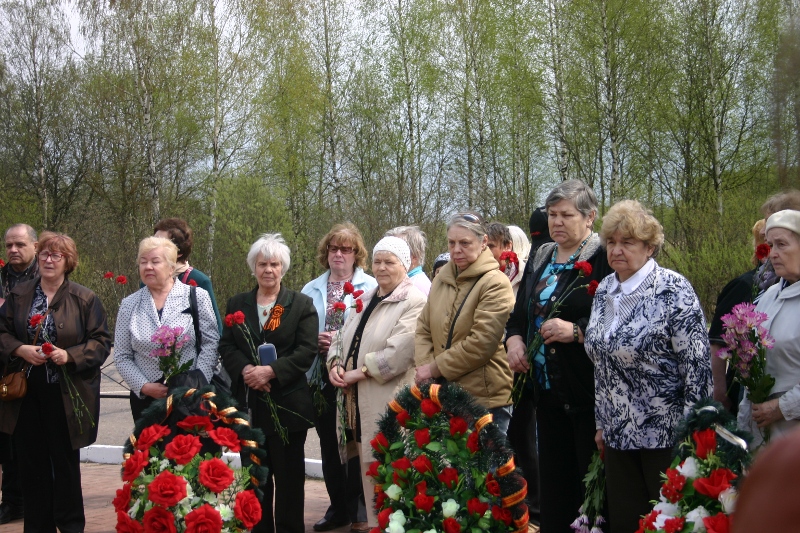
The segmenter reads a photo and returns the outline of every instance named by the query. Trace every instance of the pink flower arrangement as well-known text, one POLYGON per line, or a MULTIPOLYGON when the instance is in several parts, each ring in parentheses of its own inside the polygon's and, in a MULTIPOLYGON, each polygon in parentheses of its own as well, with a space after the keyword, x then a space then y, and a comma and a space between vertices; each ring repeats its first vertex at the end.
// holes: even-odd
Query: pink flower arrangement
POLYGON ((166 325, 161 325, 151 337, 151 342, 160 345, 149 352, 149 356, 158 359, 160 369, 164 375, 165 382, 176 375, 188 370, 192 364, 192 360, 180 365, 180 351, 186 343, 190 340, 189 336, 183 333, 183 328, 180 327, 172 328, 166 325))

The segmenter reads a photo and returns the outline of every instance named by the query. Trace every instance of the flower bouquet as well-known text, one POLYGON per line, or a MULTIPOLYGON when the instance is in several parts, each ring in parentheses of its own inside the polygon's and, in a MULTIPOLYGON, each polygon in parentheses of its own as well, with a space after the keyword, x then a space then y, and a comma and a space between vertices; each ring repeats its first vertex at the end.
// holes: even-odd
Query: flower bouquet
POLYGON ((595 452, 584 480, 586 488, 584 501, 578 511, 580 516, 569 526, 577 533, 602 533, 601 526, 605 521, 601 513, 605 504, 605 471, 602 452, 595 452))
POLYGON ((655 503, 653 510, 642 518, 637 533, 667 533, 690 532, 728 533, 738 493, 737 487, 751 458, 747 450, 746 434, 737 431, 734 418, 720 405, 712 400, 703 400, 697 404, 677 432, 679 438, 675 458, 670 468, 662 475, 664 479, 660 494, 660 501, 655 503))
MULTIPOLYGON (((725 331, 722 336, 727 346, 717 351, 717 356, 728 361, 733 366, 735 374, 735 380, 747 388, 747 396, 753 404, 763 403, 768 400, 775 381, 774 377, 766 373, 766 350, 774 345, 774 340, 762 324, 769 318, 765 313, 758 312, 753 304, 745 302, 734 307, 730 313, 723 316, 722 321, 725 331)), ((761 432, 764 443, 769 442, 770 430, 767 426, 761 432)))
POLYGON ((230 399, 218 395, 210 385, 199 389, 180 389, 166 399, 157 401, 148 409, 125 444, 122 474, 123 487, 117 490, 113 503, 117 516, 117 533, 142 533, 147 531, 200 533, 209 532, 239 532, 252 529, 261 519, 262 512, 259 500, 263 495, 258 487, 266 481, 266 469, 260 465, 265 453, 259 446, 264 440, 262 432, 251 428, 245 414, 239 412, 230 399), (221 458, 224 450, 241 453, 243 467, 235 467, 221 458), (180 412, 195 412, 177 420, 173 420, 180 412), (170 426, 158 422, 166 420, 175 422, 170 426))
POLYGON ((183 328, 179 327, 172 328, 167 325, 161 325, 151 337, 151 342, 158 344, 159 348, 153 349, 148 355, 158 360, 159 368, 162 372, 165 383, 169 382, 171 378, 190 369, 193 363, 192 359, 180 365, 181 356, 179 352, 186 343, 190 340, 189 336, 183 333, 183 328))
POLYGON ((525 481, 515 468, 512 451, 507 447, 505 438, 492 422, 492 415, 476 403, 470 394, 457 385, 449 384, 404 387, 391 403, 379 423, 379 432, 370 443, 375 459, 367 473, 375 481, 375 504, 379 525, 371 533, 437 532, 452 533, 488 531, 496 533, 527 532, 528 512, 524 502, 527 492, 525 481))

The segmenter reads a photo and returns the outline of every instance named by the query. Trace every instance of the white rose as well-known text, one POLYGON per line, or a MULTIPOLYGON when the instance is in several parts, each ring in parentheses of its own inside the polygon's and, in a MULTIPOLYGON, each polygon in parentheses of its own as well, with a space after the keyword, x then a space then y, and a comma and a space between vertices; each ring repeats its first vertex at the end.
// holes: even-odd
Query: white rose
POLYGON ((389 533, 405 533, 405 529, 404 529, 403 525, 397 522, 390 522, 386 530, 389 533))
POLYGON ((679 509, 677 505, 667 502, 662 501, 655 505, 654 510, 661 512, 661 516, 667 515, 665 518, 672 518, 678 515, 679 509))
POLYGON ((425 531, 422 533, 436 533, 438 532, 434 529, 430 529, 430 530, 425 531))
POLYGON ((459 505, 456 501, 451 498, 446 501, 442 503, 442 512, 444 517, 447 518, 455 516, 459 509, 459 505))
POLYGON ((678 472, 682 475, 687 478, 697 478, 698 474, 698 468, 697 461, 692 457, 688 457, 682 464, 677 467, 678 472))
POLYGON ((395 522, 402 526, 406 525, 406 518, 402 511, 403 510, 397 510, 389 516, 389 523, 395 522))
POLYGON ((386 495, 393 500, 398 500, 402 493, 402 489, 398 486, 392 483, 385 491, 386 495))
POLYGON ((735 510, 736 501, 738 497, 738 493, 734 487, 729 487, 720 493, 718 498, 722 505, 723 511, 727 514, 732 514, 735 510))
POLYGON ((710 514, 703 506, 699 506, 685 515, 686 522, 693 522, 694 526, 693 533, 705 533, 706 529, 703 523, 703 518, 710 516, 710 514))

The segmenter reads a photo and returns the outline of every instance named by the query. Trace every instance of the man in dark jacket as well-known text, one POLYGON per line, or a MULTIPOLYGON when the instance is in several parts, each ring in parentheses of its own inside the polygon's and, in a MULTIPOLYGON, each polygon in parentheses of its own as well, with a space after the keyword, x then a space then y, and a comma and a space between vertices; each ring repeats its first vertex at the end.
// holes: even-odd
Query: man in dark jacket
MULTIPOLYGON (((38 262, 36 258, 38 239, 36 231, 30 226, 26 224, 14 224, 5 232, 5 240, 7 263, 0 270, 0 296, 5 297, 18 283, 35 278, 38 274, 38 262)), ((0 503, 0 524, 23 518, 24 512, 22 490, 11 438, 8 434, 0 433, 0 459, 2 463, 2 503, 0 503)))

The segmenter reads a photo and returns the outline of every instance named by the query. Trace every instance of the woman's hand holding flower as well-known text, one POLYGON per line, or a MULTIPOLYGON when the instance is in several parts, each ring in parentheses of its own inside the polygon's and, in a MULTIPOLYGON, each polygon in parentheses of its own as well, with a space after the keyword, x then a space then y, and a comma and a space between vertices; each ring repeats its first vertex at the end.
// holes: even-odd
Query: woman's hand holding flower
POLYGON ((780 420, 784 420, 784 416, 779 407, 779 400, 778 398, 759 404, 752 405, 752 419, 758 424, 758 428, 762 428, 780 420))
POLYGON ((347 384, 344 379, 345 372, 343 367, 340 363, 336 363, 331 369, 329 373, 329 379, 332 385, 341 388, 346 388, 347 384))
POLYGON ((46 362, 46 360, 39 347, 32 345, 20 345, 13 353, 14 356, 23 358, 26 362, 34 366, 38 366, 46 362))
POLYGON ((268 392, 272 391, 270 381, 275 378, 275 374, 271 365, 267 365, 265 366, 251 366, 250 368, 243 371, 243 376, 245 384, 252 389, 268 392))
POLYGON ((542 325, 540 330, 544 339, 544 344, 548 345, 555 342, 566 343, 570 343, 574 342, 574 337, 573 332, 574 330, 572 322, 568 322, 558 318, 554 318, 544 322, 542 325))

